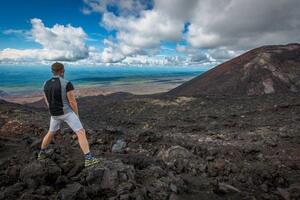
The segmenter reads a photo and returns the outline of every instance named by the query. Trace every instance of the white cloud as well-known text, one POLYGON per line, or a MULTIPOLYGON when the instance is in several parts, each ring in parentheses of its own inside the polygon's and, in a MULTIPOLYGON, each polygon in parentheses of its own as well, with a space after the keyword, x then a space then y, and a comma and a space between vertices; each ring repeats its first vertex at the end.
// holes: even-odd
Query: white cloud
POLYGON ((89 53, 88 48, 85 43, 87 36, 81 27, 74 27, 70 25, 65 26, 56 24, 51 28, 45 27, 42 21, 35 18, 31 20, 32 28, 30 33, 33 39, 38 43, 42 45, 43 49, 27 49, 23 50, 19 49, 12 49, 8 48, 0 51, 0 62, 19 61, 42 61, 46 60, 53 61, 76 61, 88 57, 89 53))
POLYGON ((32 39, 31 32, 27 30, 19 29, 4 29, 6 30, 2 30, 2 33, 5 35, 12 35, 25 38, 26 40, 31 41, 32 39))
POLYGON ((21 35, 26 35, 30 34, 28 31, 20 29, 5 29, 7 30, 3 30, 2 33, 6 35, 14 35, 12 34, 21 35))
POLYGON ((118 58, 123 59, 127 56, 134 54, 139 54, 144 51, 159 47, 161 41, 177 41, 180 39, 182 31, 184 27, 180 21, 173 19, 163 13, 160 12, 160 11, 152 10, 141 11, 139 18, 133 17, 123 17, 117 16, 112 13, 104 13, 102 21, 103 25, 110 29, 114 29, 118 31, 116 38, 118 39, 117 43, 113 44, 109 44, 104 53, 111 53, 110 57, 116 60, 118 58), (124 56, 120 56, 121 53, 124 56), (116 54, 117 56, 113 55, 116 54))
POLYGON ((210 49, 207 51, 208 55, 217 60, 223 60, 221 61, 227 60, 231 58, 235 57, 241 54, 243 52, 241 51, 236 51, 230 50, 225 47, 222 47, 218 48, 210 49))
POLYGON ((189 43, 194 47, 203 48, 210 48, 217 47, 220 42, 221 38, 218 34, 212 33, 206 33, 201 26, 198 26, 194 24, 191 24, 189 27, 188 36, 187 38, 189 43))
POLYGON ((180 51, 187 53, 187 56, 196 60, 201 57, 196 49, 202 49, 206 50, 208 60, 212 61, 216 60, 223 61, 233 57, 245 51, 258 46, 272 44, 280 44, 300 41, 300 14, 299 10, 300 6, 300 1, 296 0, 280 0, 276 1, 272 0, 254 0, 250 1, 238 0, 168 0, 154 0, 151 9, 146 6, 139 6, 134 10, 131 6, 125 7, 122 2, 125 4, 132 5, 137 2, 141 4, 146 2, 142 1, 126 0, 127 1, 106 0, 84 0, 91 11, 98 12, 102 15, 101 25, 108 29, 117 31, 116 41, 112 43, 107 43, 107 47, 104 51, 105 62, 120 62, 130 56, 145 54, 145 52, 153 52, 153 49, 160 48, 162 41, 186 41, 188 45, 184 47, 191 50, 180 51), (113 13, 107 8, 111 6, 116 6, 119 13, 113 13), (184 26, 188 23, 187 31, 184 31, 184 26))
MULTIPOLYGON (((143 54, 148 51, 150 52, 159 47, 162 41, 179 41, 181 38, 184 25, 181 20, 168 14, 174 11, 167 8, 167 5, 154 2, 154 6, 152 10, 148 10, 145 4, 146 1, 135 1, 131 0, 121 1, 98 1, 92 0, 90 1, 86 0, 87 5, 94 11, 102 13, 102 19, 101 24, 109 30, 117 30, 116 40, 118 41, 107 43, 107 48, 104 49, 103 56, 105 62, 116 62, 121 61, 128 56, 139 54, 143 54), (112 12, 108 11, 107 6, 116 5, 120 9, 119 16, 112 12), (144 6, 139 6, 133 11, 133 6, 129 6, 136 4, 140 5, 142 2, 144 6), (124 14, 123 10, 128 11, 124 14)), ((177 3, 183 5, 182 1, 176 1, 177 3)))
POLYGON ((195 8, 194 14, 190 19, 191 24, 188 29, 187 40, 193 47, 202 48, 215 48, 226 47, 235 50, 249 50, 247 49, 263 45, 276 44, 281 44, 300 41, 300 35, 295 33, 300 31, 300 14, 299 10, 300 6, 300 1, 296 0, 263 0, 265 1, 257 0, 246 1, 240 0, 218 0, 214 1, 208 0, 200 0, 195 8))
POLYGON ((166 65, 173 66, 184 63, 182 62, 182 58, 175 56, 157 56, 139 55, 134 55, 136 56, 132 56, 126 57, 123 61, 122 59, 122 64, 129 65, 141 65, 160 66, 164 66, 166 65))
POLYGON ((105 13, 108 12, 108 7, 112 8, 112 7, 117 11, 119 12, 119 15, 124 16, 135 15, 137 16, 141 10, 144 10, 151 6, 152 2, 153 1, 145 0, 98 0, 82 0, 84 1, 86 5, 81 11, 85 14, 90 14, 93 12, 105 13))
POLYGON ((33 61, 52 60, 71 60, 73 55, 68 53, 64 51, 57 50, 41 49, 24 49, 26 50, 12 49, 8 48, 3 50, 2 50, 0 54, 0 59, 4 61, 10 61, 8 60, 15 61, 30 61, 35 62, 33 61))

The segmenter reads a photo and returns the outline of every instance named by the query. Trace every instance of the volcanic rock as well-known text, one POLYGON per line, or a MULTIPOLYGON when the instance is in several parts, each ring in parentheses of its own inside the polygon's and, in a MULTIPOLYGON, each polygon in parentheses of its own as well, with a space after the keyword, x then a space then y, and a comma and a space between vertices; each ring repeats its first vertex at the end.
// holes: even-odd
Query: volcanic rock
POLYGON ((294 184, 290 186, 289 191, 291 199, 299 199, 300 197, 300 184, 294 184))
POLYGON ((115 193, 118 189, 118 187, 125 183, 130 182, 135 182, 135 171, 133 166, 123 164, 120 160, 102 160, 101 163, 95 166, 86 169, 82 172, 80 176, 85 180, 90 189, 91 193, 96 194, 100 192, 101 191, 105 191, 109 193, 115 193))
POLYGON ((13 185, 9 187, 8 187, 3 191, 5 192, 0 193, 0 198, 1 200, 8 199, 16 199, 17 197, 20 193, 20 192, 24 190, 25 186, 25 184, 23 183, 17 183, 13 185))
POLYGON ((172 162, 175 160, 180 159, 189 159, 187 158, 191 157, 191 153, 185 148, 180 146, 173 146, 164 151, 160 152, 159 156, 167 163, 172 162))
POLYGON ((34 161, 34 162, 28 164, 21 170, 20 175, 21 180, 28 185, 28 187, 34 188, 42 184, 54 184, 56 180, 61 174, 61 169, 52 161, 48 159, 43 162, 34 161))
POLYGON ((231 192, 236 193, 236 192, 240 193, 240 190, 233 186, 225 183, 218 183, 218 186, 216 190, 217 193, 233 193, 231 192))
POLYGON ((138 137, 138 141, 143 142, 155 142, 159 141, 162 137, 157 134, 154 132, 147 130, 142 132, 141 132, 138 137))
POLYGON ((184 171, 185 170, 189 170, 192 162, 191 160, 192 154, 188 150, 183 147, 179 146, 172 146, 166 150, 162 150, 158 155, 166 164, 178 172, 184 171))
POLYGON ((122 153, 124 150, 126 146, 126 142, 122 139, 118 139, 115 144, 113 144, 112 148, 112 152, 115 153, 122 153))
POLYGON ((221 173, 225 170, 226 164, 225 160, 221 159, 218 159, 213 162, 210 162, 208 165, 208 172, 210 176, 216 176, 221 173))
POLYGON ((57 197, 57 200, 71 200, 76 199, 80 200, 80 199, 84 200, 88 200, 89 199, 85 191, 83 186, 81 184, 77 183, 72 183, 74 184, 70 184, 65 188, 60 191, 57 197))

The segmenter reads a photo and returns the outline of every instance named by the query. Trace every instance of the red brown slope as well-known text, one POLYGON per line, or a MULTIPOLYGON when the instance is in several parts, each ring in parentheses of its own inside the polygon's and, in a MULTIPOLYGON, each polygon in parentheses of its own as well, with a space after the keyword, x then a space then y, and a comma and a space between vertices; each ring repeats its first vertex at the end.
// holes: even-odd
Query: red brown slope
POLYGON ((287 45, 265 46, 249 51, 244 54, 222 64, 191 80, 168 92, 167 94, 172 95, 194 96, 205 95, 238 95, 260 95, 274 93, 300 92, 300 44, 289 44, 287 45))

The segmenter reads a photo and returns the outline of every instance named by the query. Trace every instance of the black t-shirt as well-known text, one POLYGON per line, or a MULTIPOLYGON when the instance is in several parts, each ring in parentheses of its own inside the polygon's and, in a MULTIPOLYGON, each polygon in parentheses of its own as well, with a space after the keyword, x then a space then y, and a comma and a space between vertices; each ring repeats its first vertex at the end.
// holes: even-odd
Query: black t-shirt
POLYGON ((50 114, 53 116, 60 116, 72 111, 71 106, 70 108, 69 102, 67 96, 67 92, 74 90, 74 86, 71 82, 66 80, 61 77, 57 76, 53 76, 53 77, 44 83, 44 92, 48 102, 50 114))

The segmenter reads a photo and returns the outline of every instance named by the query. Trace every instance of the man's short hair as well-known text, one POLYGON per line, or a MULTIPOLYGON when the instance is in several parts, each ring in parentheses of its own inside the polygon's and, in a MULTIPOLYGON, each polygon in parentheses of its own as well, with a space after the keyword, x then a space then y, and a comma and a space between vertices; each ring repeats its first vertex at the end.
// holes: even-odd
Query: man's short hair
POLYGON ((51 67, 52 71, 52 73, 56 74, 62 71, 63 69, 64 71, 64 65, 62 63, 56 62, 54 63, 53 63, 51 67))

